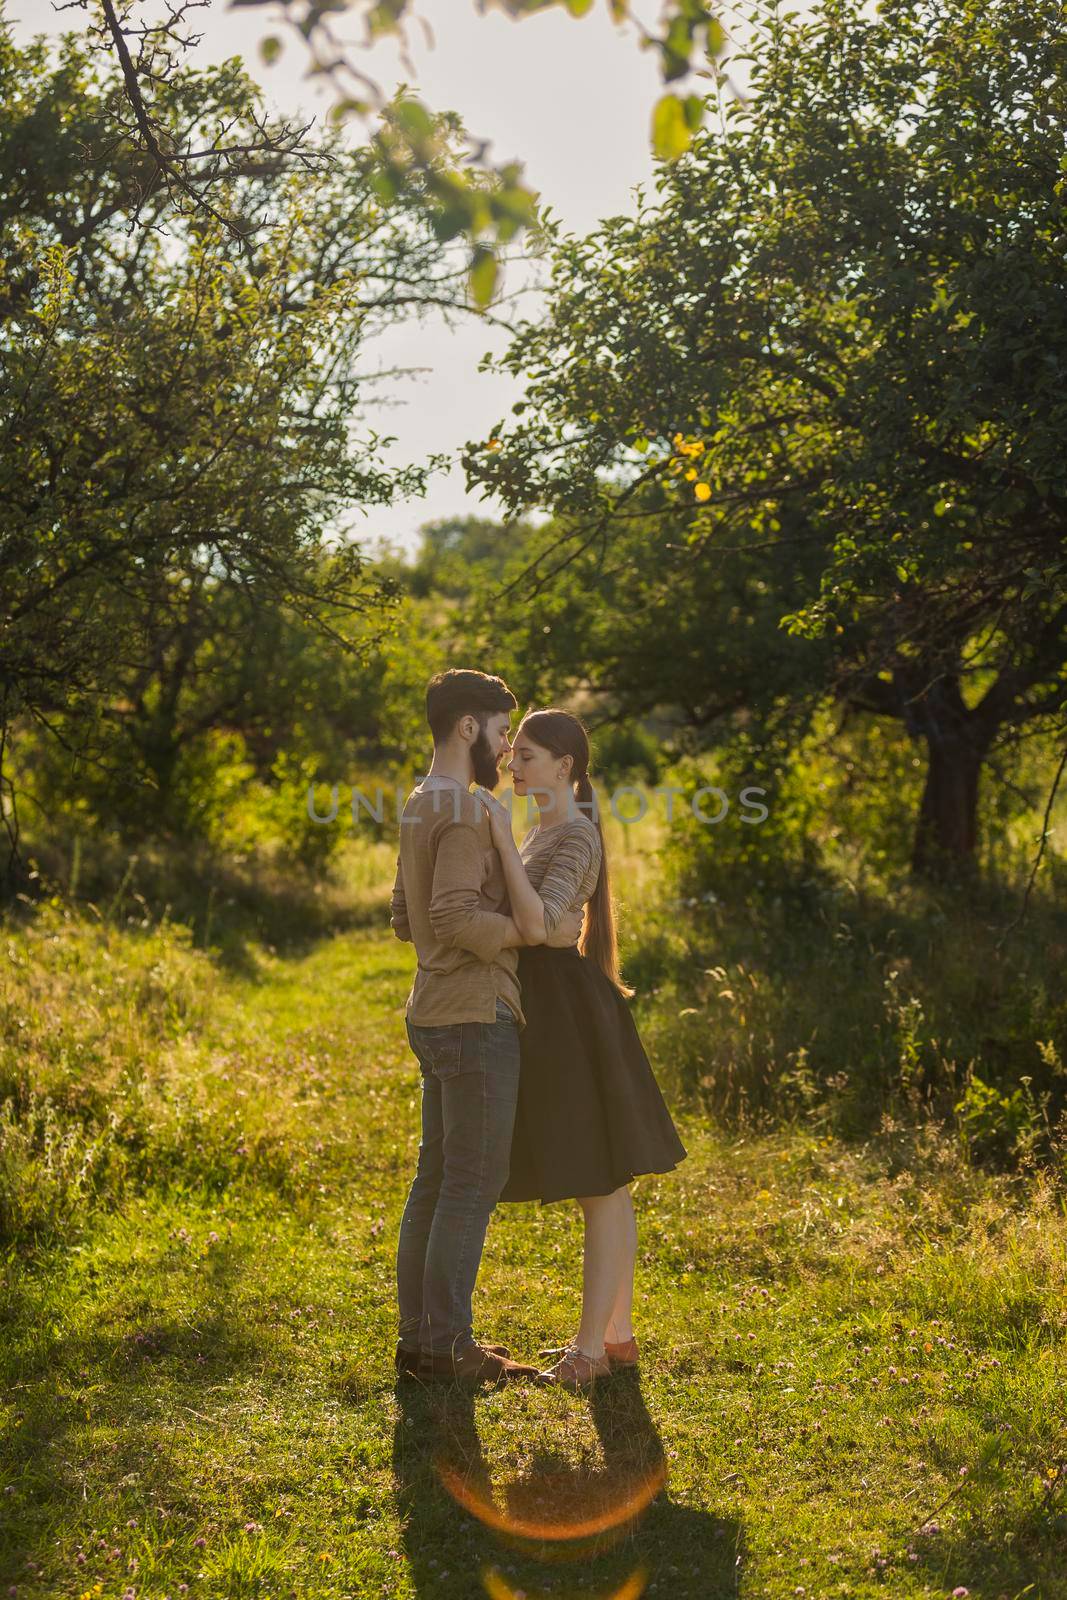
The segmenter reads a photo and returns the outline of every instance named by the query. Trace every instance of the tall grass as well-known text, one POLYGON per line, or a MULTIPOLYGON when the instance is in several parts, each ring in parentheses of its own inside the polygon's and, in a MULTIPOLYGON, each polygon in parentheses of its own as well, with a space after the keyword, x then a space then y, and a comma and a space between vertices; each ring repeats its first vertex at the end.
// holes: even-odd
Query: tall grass
MULTIPOLYGON (((291 1198, 318 1180, 323 1145, 310 1110, 320 1072, 304 1052, 285 1052, 281 1060, 256 1045, 255 1030, 235 1040, 220 1021, 219 998, 227 972, 255 991, 275 957, 269 944, 250 944, 247 925, 238 914, 236 933, 225 900, 215 902, 217 943, 198 948, 195 929, 164 914, 154 919, 143 898, 131 913, 128 882, 103 913, 94 906, 73 906, 58 897, 8 916, 0 931, 5 958, 0 966, 0 1240, 30 1249, 61 1236, 74 1236, 98 1207, 112 1208, 149 1187, 221 1190, 252 1180, 291 1198), (236 967, 231 957, 238 940, 244 957, 236 967)), ((351 878, 338 895, 342 927, 384 914, 380 880, 385 856, 374 846, 351 862, 351 878)))
MULTIPOLYGON (((758 848, 720 833, 714 855, 707 831, 668 822, 663 798, 651 795, 639 822, 621 818, 640 809, 632 799, 602 814, 617 902, 624 973, 636 989, 634 1012, 662 1083, 679 1102, 728 1126, 768 1128, 780 1123, 890 1141, 927 1124, 955 1143, 964 1158, 1020 1170, 1040 1165, 1062 1176, 1067 1160, 1067 910, 1044 882, 1032 897, 1024 924, 1004 938, 1021 893, 1021 871, 952 890, 926 888, 889 869, 850 876, 843 861, 812 867, 781 820, 758 848)), ((282 955, 300 956, 329 934, 386 927, 396 845, 378 830, 353 832, 322 879, 205 856, 202 862, 156 848, 123 861, 114 842, 70 865, 73 891, 8 915, 2 929, 5 957, 0 973, 0 1237, 27 1246, 76 1230, 92 1211, 152 1185, 227 1187, 249 1176, 291 1196, 313 1188, 342 1150, 317 1136, 314 1107, 331 1092, 312 1051, 289 1052, 282 1062, 219 1030, 218 987, 228 973, 255 994, 282 955)), ((1048 884, 1059 888, 1064 863, 1052 854, 1048 884)), ((411 953, 385 942, 401 966, 411 953)), ((692 772, 672 775, 692 788, 692 772)))

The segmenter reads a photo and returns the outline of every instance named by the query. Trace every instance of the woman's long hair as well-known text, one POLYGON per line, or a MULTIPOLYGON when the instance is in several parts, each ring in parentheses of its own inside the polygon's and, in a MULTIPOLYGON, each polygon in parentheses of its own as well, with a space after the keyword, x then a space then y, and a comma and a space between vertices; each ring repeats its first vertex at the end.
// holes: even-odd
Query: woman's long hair
POLYGON ((572 759, 571 782, 574 801, 597 826, 601 843, 601 864, 597 884, 586 906, 578 948, 580 953, 594 961, 624 997, 631 997, 635 991, 624 983, 619 970, 617 936, 607 854, 599 805, 589 776, 590 748, 587 732, 578 717, 562 709, 550 708, 525 714, 515 738, 522 732, 534 743, 559 758, 569 755, 572 759))

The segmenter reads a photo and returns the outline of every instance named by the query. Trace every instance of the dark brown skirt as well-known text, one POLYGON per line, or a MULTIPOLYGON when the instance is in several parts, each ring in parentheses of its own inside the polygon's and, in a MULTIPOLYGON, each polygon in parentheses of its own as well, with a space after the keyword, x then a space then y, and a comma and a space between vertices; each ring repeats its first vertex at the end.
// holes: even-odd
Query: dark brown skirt
POLYGON ((669 1172, 687 1156, 645 1053, 627 1002, 595 962, 573 950, 539 946, 519 949, 518 970, 526 1027, 520 1032, 521 1072, 509 1178, 500 1197, 502 1201, 555 1200, 611 1193, 639 1174, 669 1172))

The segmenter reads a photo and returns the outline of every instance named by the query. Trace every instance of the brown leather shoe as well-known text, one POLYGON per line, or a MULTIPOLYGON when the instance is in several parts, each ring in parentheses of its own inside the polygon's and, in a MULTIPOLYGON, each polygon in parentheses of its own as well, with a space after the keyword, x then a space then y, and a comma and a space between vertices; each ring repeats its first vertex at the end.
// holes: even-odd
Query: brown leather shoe
POLYGON ((437 1354, 421 1352, 417 1376, 424 1382, 454 1382, 466 1386, 476 1386, 487 1383, 498 1386, 511 1382, 531 1381, 539 1375, 536 1367, 514 1361, 473 1342, 457 1354, 437 1354))
MULTIPOLYGON (((394 1364, 398 1376, 405 1379, 417 1379, 419 1375, 420 1352, 406 1350, 398 1347, 394 1356, 394 1364)), ((482 1348, 495 1355, 510 1358, 510 1351, 505 1345, 489 1342, 482 1342, 482 1348)))

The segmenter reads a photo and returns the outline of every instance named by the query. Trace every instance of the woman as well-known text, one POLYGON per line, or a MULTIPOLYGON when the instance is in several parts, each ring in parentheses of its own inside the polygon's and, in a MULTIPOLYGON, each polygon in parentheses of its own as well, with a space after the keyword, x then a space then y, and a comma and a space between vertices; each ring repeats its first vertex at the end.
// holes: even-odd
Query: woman
POLYGON ((548 709, 527 714, 515 735, 509 768, 516 796, 534 794, 539 820, 516 848, 508 810, 485 790, 476 789, 488 811, 493 838, 504 868, 512 908, 552 931, 565 911, 586 909, 578 947, 525 946, 519 950, 518 971, 527 1026, 520 1035, 521 1073, 509 1179, 500 1197, 502 1201, 578 1199, 585 1221, 582 1319, 568 1345, 541 1353, 561 1356, 542 1378, 581 1391, 612 1370, 638 1364, 631 1319, 637 1235, 628 1182, 639 1173, 671 1171, 686 1155, 639 1039, 626 999, 633 993, 620 979, 613 911, 602 828, 589 775, 589 741, 581 721, 564 710, 548 709))

